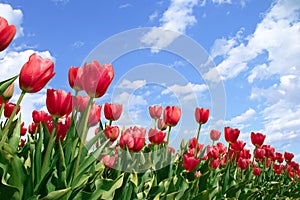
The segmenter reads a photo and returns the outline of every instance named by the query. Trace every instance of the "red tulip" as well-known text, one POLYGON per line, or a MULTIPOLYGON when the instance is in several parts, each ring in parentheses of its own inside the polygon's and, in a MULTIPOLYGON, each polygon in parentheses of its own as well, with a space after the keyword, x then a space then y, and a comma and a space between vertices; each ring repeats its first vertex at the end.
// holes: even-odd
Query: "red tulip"
POLYGON ((285 167, 280 164, 276 164, 276 162, 273 166, 273 170, 277 175, 281 174, 281 173, 283 169, 285 167))
POLYGON ((164 111, 164 121, 167 126, 176 126, 181 116, 181 109, 176 106, 167 106, 164 111))
POLYGON ((117 104, 105 103, 104 107, 104 111, 105 117, 107 120, 111 120, 114 121, 119 119, 121 115, 122 111, 122 106, 121 104, 117 104))
POLYGON ((214 146, 215 147, 211 148, 207 155, 209 157, 207 158, 219 159, 220 157, 219 149, 218 148, 214 146))
POLYGON ((284 160, 282 153, 276 152, 275 154, 276 160, 280 163, 282 163, 284 160))
POLYGON ((109 64, 100 65, 99 62, 94 60, 90 63, 89 64, 85 63, 83 69, 82 81, 83 87, 86 93, 91 97, 98 98, 104 95, 113 78, 114 78, 114 74, 113 65, 109 64))
POLYGON ((210 136, 211 140, 215 141, 219 140, 221 133, 220 131, 215 130, 211 130, 210 132, 210 136))
POLYGON ((19 79, 19 85, 21 89, 22 90, 29 93, 34 93, 40 91, 50 80, 55 74, 54 71, 54 64, 50 59, 46 58, 44 59, 34 53, 30 57, 28 62, 24 64, 20 72, 19 79))
POLYGON ((73 108, 77 111, 80 112, 84 112, 88 104, 90 98, 89 96, 85 96, 79 95, 77 96, 73 96, 72 99, 73 108))
POLYGON ((220 159, 218 158, 216 159, 214 159, 210 160, 210 167, 214 168, 212 169, 217 169, 220 163, 220 159))
POLYGON ((157 124, 158 129, 162 131, 166 130, 167 129, 167 125, 165 123, 163 119, 158 119, 157 124))
POLYGON ((195 117, 196 121, 200 124, 204 124, 208 121, 210 110, 205 108, 198 108, 198 106, 195 110, 195 117))
POLYGON ((263 160, 265 156, 265 149, 259 148, 257 148, 255 152, 255 158, 258 159, 263 160))
POLYGON ((264 135, 261 133, 257 133, 251 132, 251 141, 254 146, 258 146, 257 147, 262 145, 266 137, 266 135, 264 135))
POLYGON ((71 121, 70 117, 67 117, 64 123, 60 122, 58 123, 57 128, 56 143, 57 143, 59 139, 62 142, 66 136, 67 133, 70 127, 70 121, 71 121))
POLYGON ((153 106, 149 106, 149 113, 151 117, 151 118, 155 119, 159 119, 161 117, 162 111, 162 106, 155 105, 153 106))
POLYGON ((105 134, 107 138, 109 138, 111 142, 113 142, 118 138, 119 134, 120 131, 118 126, 107 126, 104 131, 105 134))
MULTIPOLYGON (((195 149, 197 141, 197 138, 196 137, 192 138, 189 142, 189 148, 195 149)), ((201 152, 204 146, 204 144, 202 144, 198 143, 197 151, 199 152, 200 150, 201 152)))
POLYGON ((25 136, 27 131, 27 128, 24 127, 24 122, 22 122, 20 128, 20 134, 21 136, 25 136))
POLYGON ((115 156, 104 155, 101 159, 101 160, 106 167, 108 168, 112 168, 114 165, 116 159, 115 156))
POLYGON ((97 103, 94 103, 92 106, 91 111, 90 109, 90 114, 88 120, 88 126, 93 126, 97 125, 100 121, 101 115, 101 110, 102 106, 97 105, 97 103))
POLYGON ((236 128, 236 129, 231 128, 229 127, 225 127, 224 129, 225 139, 227 142, 231 144, 237 141, 238 138, 240 133, 240 130, 236 128))
POLYGON ((126 147, 131 151, 137 152, 141 150, 144 147, 146 130, 143 128, 139 128, 135 126, 127 129, 125 131, 121 136, 120 141, 120 146, 123 150, 126 147))
POLYGON ((46 101, 46 105, 49 113, 53 116, 57 118, 59 118, 70 114, 72 110, 72 98, 70 92, 68 92, 68 93, 62 90, 47 89, 46 101))
MULTIPOLYGON (((4 107, 4 115, 6 118, 10 118, 11 115, 16 105, 16 104, 9 102, 7 102, 4 107)), ((17 115, 20 110, 20 105, 17 110, 16 115, 17 115)))
POLYGON ((148 134, 149 141, 154 144, 161 144, 163 141, 166 135, 166 133, 158 130, 156 129, 154 129, 150 128, 148 134))
POLYGON ((13 25, 8 25, 8 23, 6 19, 2 17, 0 17, 0 52, 7 48, 9 44, 10 44, 14 37, 16 33, 16 27, 13 25))
POLYGON ((294 154, 293 153, 285 152, 284 155, 285 160, 288 164, 294 157, 294 154))
POLYGON ((34 122, 38 124, 38 123, 42 122, 46 122, 47 121, 52 120, 51 116, 47 113, 46 112, 41 110, 42 111, 38 111, 34 110, 32 113, 32 117, 34 122))
POLYGON ((189 172, 193 171, 196 167, 199 164, 200 160, 199 158, 195 158, 194 156, 187 153, 183 156, 183 165, 185 169, 189 172))
POLYGON ((244 149, 242 150, 238 153, 238 157, 240 158, 249 159, 251 158, 250 150, 248 149, 244 149))
POLYGON ((255 169, 254 167, 253 174, 253 175, 258 176, 260 175, 261 171, 261 169, 257 167, 255 169))
POLYGON ((37 133, 38 130, 37 129, 36 123, 33 122, 32 124, 28 126, 28 132, 32 134, 33 134, 37 133))
POLYGON ((238 163, 238 167, 243 170, 244 170, 248 167, 249 163, 249 160, 247 159, 239 158, 238 163))
POLYGON ((82 82, 82 78, 83 68, 81 67, 76 67, 78 68, 71 66, 68 73, 68 77, 69 83, 71 88, 77 91, 79 91, 83 90, 82 82))
POLYGON ((26 143, 26 139, 20 139, 19 146, 20 147, 24 147, 25 143, 26 143))
POLYGON ((216 144, 216 146, 219 150, 219 153, 223 155, 227 152, 227 148, 223 143, 219 142, 216 144))
POLYGON ((243 150, 246 144, 245 142, 238 140, 240 141, 237 141, 231 144, 231 149, 236 152, 239 152, 243 150))

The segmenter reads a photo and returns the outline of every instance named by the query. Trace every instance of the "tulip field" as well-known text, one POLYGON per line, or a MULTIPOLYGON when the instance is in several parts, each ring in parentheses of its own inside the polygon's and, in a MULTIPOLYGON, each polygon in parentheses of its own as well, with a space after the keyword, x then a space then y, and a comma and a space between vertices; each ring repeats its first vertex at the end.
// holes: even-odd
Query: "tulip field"
MULTIPOLYGON (((300 170, 292 152, 279 152, 269 144, 265 143, 266 135, 258 132, 249 132, 249 138, 253 146, 253 150, 247 149, 245 141, 239 140, 240 129, 227 126, 222 130, 209 130, 211 145, 200 144, 201 129, 209 121, 210 109, 195 107, 195 137, 182 141, 178 149, 173 148, 170 142, 172 128, 176 127, 181 118, 182 109, 177 106, 152 105, 148 111, 154 126, 147 130, 141 126, 119 127, 116 123, 122 114, 124 106, 110 102, 100 105, 94 99, 100 98, 105 94, 114 77, 114 69, 112 64, 101 64, 95 60, 80 67, 70 67, 68 77, 71 93, 60 89, 47 88, 45 105, 48 111, 32 109, 32 113, 21 113, 20 105, 25 95, 40 92, 55 75, 53 61, 33 53, 16 76, 0 82, 0 115, 1 119, 0 136, 0 199, 48 200, 113 199, 129 200, 134 199, 171 199, 204 199, 300 199, 300 170), (19 81, 18 85, 22 91, 17 102, 12 102, 15 81, 19 81), (26 128, 21 117, 32 114, 32 123, 26 128), (91 138, 87 135, 93 127, 95 128, 91 138), (219 142, 220 137, 224 138, 226 143, 219 142), (101 121, 102 109, 105 119, 101 121)), ((16 34, 14 25, 8 25, 6 19, 0 17, 0 51, 5 50, 16 34)))

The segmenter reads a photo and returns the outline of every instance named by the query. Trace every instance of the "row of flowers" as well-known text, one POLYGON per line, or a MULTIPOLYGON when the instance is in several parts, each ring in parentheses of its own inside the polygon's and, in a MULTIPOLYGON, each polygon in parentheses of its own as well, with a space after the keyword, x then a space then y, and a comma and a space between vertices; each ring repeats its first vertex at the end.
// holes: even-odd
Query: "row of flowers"
MULTIPOLYGON (((103 97, 114 77, 114 70, 111 64, 101 64, 97 61, 85 63, 83 67, 70 67, 68 75, 69 83, 75 94, 58 89, 47 89, 46 100, 46 105, 48 112, 41 110, 32 112, 33 123, 26 128, 21 118, 20 107, 24 94, 40 92, 55 75, 53 61, 47 58, 43 58, 36 54, 32 54, 22 68, 18 75, 0 83, 0 118, 4 113, 5 121, 1 122, 0 135, 0 193, 4 198, 17 199, 158 199, 216 199, 227 198, 256 199, 284 197, 300 197, 300 175, 299 164, 293 160, 294 156, 291 152, 278 153, 272 146, 263 143, 267 135, 251 132, 250 138, 254 148, 253 152, 245 148, 246 143, 238 139, 241 131, 237 128, 225 127, 223 132, 227 145, 218 141, 222 134, 220 130, 210 130, 211 145, 206 146, 199 142, 201 127, 207 123, 210 113, 209 109, 196 107, 195 112, 195 119, 198 129, 196 136, 186 143, 183 141, 177 151, 170 146, 170 136, 173 127, 177 125, 181 117, 182 111, 178 106, 168 106, 164 107, 157 105, 149 106, 149 114, 155 125, 147 131, 145 128, 135 126, 122 129, 113 123, 121 117, 123 105, 110 103, 99 105, 93 99, 103 97), (14 81, 19 77, 19 86, 22 92, 16 103, 9 102, 14 92, 14 81), (87 141, 88 129, 97 126, 94 137, 87 141), (101 114, 102 106, 107 122, 101 123, 101 114), (82 91, 86 92, 87 96, 78 93, 82 91), (147 132, 149 144, 146 139, 147 132)), ((5 19, 0 17, 0 51, 4 51, 15 35, 15 25, 9 25, 5 19)))

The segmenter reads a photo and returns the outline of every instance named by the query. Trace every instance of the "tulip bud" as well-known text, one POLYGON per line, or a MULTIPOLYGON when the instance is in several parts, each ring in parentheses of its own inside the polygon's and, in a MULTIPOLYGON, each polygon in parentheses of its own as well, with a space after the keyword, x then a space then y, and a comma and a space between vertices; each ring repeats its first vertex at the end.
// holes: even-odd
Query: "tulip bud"
POLYGON ((79 91, 83 90, 82 82, 82 78, 83 68, 81 67, 76 67, 78 68, 71 66, 68 73, 68 77, 69 83, 71 88, 77 91, 79 91))
POLYGON ((161 117, 162 111, 162 106, 154 105, 156 106, 149 106, 149 113, 151 117, 151 118, 155 119, 159 119, 161 117))
POLYGON ((14 90, 14 83, 12 83, 12 84, 8 86, 6 90, 3 92, 2 96, 4 100, 8 100, 13 96, 14 90))
MULTIPOLYGON (((16 105, 16 104, 9 102, 5 104, 4 111, 4 115, 6 118, 10 118, 11 115, 16 105)), ((17 115, 20 110, 20 105, 17 110, 16 115, 17 115)))
POLYGON ((164 111, 164 121, 167 126, 176 126, 179 120, 180 120, 181 114, 181 109, 176 106, 167 106, 164 111))
POLYGON ((149 141, 154 144, 161 144, 163 141, 166 135, 166 133, 155 129, 150 128, 152 129, 149 129, 148 136, 149 141))
POLYGON ((229 127, 225 127, 224 129, 225 139, 227 142, 231 144, 237 141, 238 138, 240 133, 240 130, 236 128, 236 129, 231 128, 229 127))
POLYGON ((185 169, 189 172, 193 171, 196 167, 199 164, 200 160, 199 158, 195 158, 193 155, 186 153, 185 155, 184 153, 183 160, 183 165, 185 169))
POLYGON ((262 145, 266 137, 266 135, 264 135, 261 133, 257 133, 251 132, 251 141, 253 145, 257 147, 262 145))
POLYGON ((261 169, 257 167, 255 169, 254 167, 253 173, 255 176, 259 176, 261 172, 261 169))
POLYGON ((215 141, 219 140, 221 133, 220 131, 215 130, 211 130, 210 132, 210 136, 211 140, 215 141))
POLYGON ((72 110, 72 100, 70 92, 68 92, 68 93, 62 90, 47 89, 46 104, 48 111, 51 115, 57 118, 59 118, 70 114, 72 110))
POLYGON ((167 129, 167 125, 165 123, 163 119, 158 119, 157 124, 158 130, 159 128, 162 132, 163 131, 167 129))
POLYGON ((88 120, 88 126, 93 126, 97 125, 100 121, 101 116, 101 112, 102 106, 100 106, 95 102, 92 106, 90 112, 90 114, 88 120))
POLYGON ((119 119, 121 115, 122 111, 122 106, 121 104, 117 104, 105 103, 104 108, 105 119, 106 118, 108 120, 114 121, 119 119))
POLYGON ((104 135, 105 134, 107 138, 109 138, 111 142, 113 142, 118 138, 120 131, 119 127, 117 126, 107 126, 104 131, 104 135))

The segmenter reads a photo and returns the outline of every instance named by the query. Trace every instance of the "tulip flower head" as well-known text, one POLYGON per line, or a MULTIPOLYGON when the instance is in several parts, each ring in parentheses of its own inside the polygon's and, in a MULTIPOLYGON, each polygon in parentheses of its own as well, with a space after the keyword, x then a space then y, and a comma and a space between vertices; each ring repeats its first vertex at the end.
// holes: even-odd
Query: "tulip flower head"
POLYGON ((119 119, 121 115, 122 111, 122 106, 121 104, 117 104, 105 103, 104 108, 105 119, 106 118, 108 120, 114 121, 119 119))
POLYGON ((83 90, 82 81, 83 68, 81 67, 76 67, 78 68, 71 66, 68 73, 68 78, 70 86, 70 87, 77 91, 79 91, 83 90))
POLYGON ((8 23, 6 19, 0 16, 0 52, 6 49, 13 39, 16 33, 16 29, 15 25, 8 25, 8 23))
POLYGON ((164 111, 164 121, 167 126, 176 126, 179 120, 180 120, 181 114, 181 109, 176 106, 167 106, 164 111))
POLYGON ((200 124, 204 124, 208 121, 210 110, 205 108, 198 108, 198 106, 195 110, 195 117, 196 121, 200 124))
POLYGON ((61 90, 47 89, 46 100, 46 105, 49 113, 53 116, 57 118, 59 118, 70 114, 72 110, 72 98, 70 92, 66 93, 68 92, 61 90))
POLYGON ((219 140, 220 136, 221 136, 221 132, 213 129, 213 130, 210 131, 210 136, 211 140, 215 141, 219 140))
POLYGON ((24 64, 20 72, 19 79, 19 83, 20 89, 26 92, 31 93, 35 93, 41 90, 50 80, 55 74, 54 71, 54 64, 51 60, 47 58, 43 59, 43 58, 34 53, 30 56, 29 61, 24 64))
POLYGON ((159 119, 161 117, 162 111, 162 106, 155 105, 153 106, 149 106, 149 113, 151 117, 151 118, 155 119, 159 119))
POLYGON ((240 133, 240 130, 236 128, 236 129, 231 128, 229 127, 225 127, 224 130, 225 140, 230 144, 231 144, 237 141, 238 138, 240 133))
POLYGON ((264 135, 261 133, 257 133, 251 132, 251 141, 253 145, 257 147, 262 145, 266 137, 266 135, 264 135))
POLYGON ((113 67, 111 64, 107 64, 101 65, 98 61, 94 60, 90 63, 85 63, 83 68, 82 81, 83 88, 87 94, 91 97, 96 98, 102 97, 106 92, 108 88, 114 77, 114 72, 113 67))
POLYGON ((166 135, 166 133, 158 130, 156 129, 151 128, 150 130, 149 128, 148 137, 150 142, 154 144, 161 144, 163 142, 166 135))

